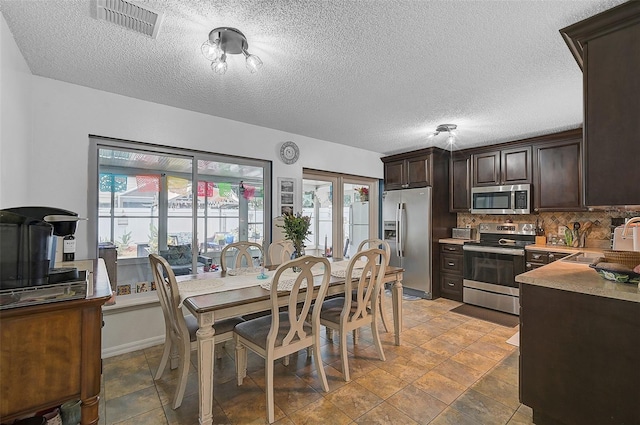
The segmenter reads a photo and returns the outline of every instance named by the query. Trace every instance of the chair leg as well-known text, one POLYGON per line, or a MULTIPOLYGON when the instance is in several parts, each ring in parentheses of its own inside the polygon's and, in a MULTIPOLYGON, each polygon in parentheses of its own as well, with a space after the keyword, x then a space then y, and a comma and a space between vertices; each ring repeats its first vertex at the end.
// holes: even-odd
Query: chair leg
POLYGON ((329 341, 333 342, 333 329, 326 327, 326 336, 329 341))
POLYGON ((267 415, 268 423, 273 423, 275 419, 274 406, 274 386, 273 382, 274 372, 274 361, 270 359, 271 360, 266 360, 265 369, 265 379, 266 393, 267 415))
POLYGON ((291 356, 288 355, 284 356, 283 361, 283 365, 286 366, 284 367, 289 366, 290 361, 290 357, 291 356))
POLYGON ((388 325, 390 324, 389 320, 388 315, 383 305, 385 289, 384 285, 382 285, 381 288, 381 292, 378 298, 379 302, 378 310, 380 311, 381 316, 384 327, 386 332, 390 332, 391 327, 388 325))
POLYGON ((354 345, 357 344, 359 336, 359 328, 352 330, 353 338, 354 345))
POLYGON ((342 367, 343 375, 346 382, 350 381, 349 367, 348 365, 347 342, 347 332, 341 329, 340 334, 340 348, 342 367))
POLYGON ((181 363, 180 364, 181 358, 180 360, 179 345, 183 342, 181 341, 176 341, 172 337, 170 355, 169 359, 170 369, 173 370, 179 367, 181 363))
POLYGON ((178 384, 174 398, 173 410, 179 408, 182 402, 186 387, 190 361, 190 340, 181 341, 180 348, 180 363, 178 369, 178 384))
POLYGON ((239 386, 243 384, 243 380, 246 375, 247 365, 247 353, 246 349, 242 343, 236 338, 235 361, 236 365, 237 383, 239 386))
POLYGON ((223 346, 223 344, 216 344, 214 348, 216 356, 216 359, 220 360, 223 356, 223 350, 222 352, 223 346))
POLYGON ((380 360, 385 361, 387 361, 386 360, 380 339, 377 319, 374 314, 372 318, 371 327, 375 346, 377 350, 380 360))
POLYGON ((323 389, 327 392, 329 392, 329 388, 321 357, 320 352, 320 344, 319 335, 316 334, 314 343, 313 347, 308 347, 307 350, 313 348, 314 354, 314 358, 315 366, 321 381, 323 389))
POLYGON ((167 334, 160 363, 153 380, 157 380, 161 378, 167 365, 172 348, 172 342, 169 334, 167 334))

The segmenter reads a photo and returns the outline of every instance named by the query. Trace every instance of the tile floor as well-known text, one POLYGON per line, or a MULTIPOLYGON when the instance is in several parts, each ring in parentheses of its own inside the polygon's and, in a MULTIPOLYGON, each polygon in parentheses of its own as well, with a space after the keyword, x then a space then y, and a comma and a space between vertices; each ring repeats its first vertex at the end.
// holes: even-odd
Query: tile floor
MULTIPOLYGON (((292 357, 288 368, 277 362, 275 382, 276 424, 412 424, 455 425, 506 424, 511 425, 532 424, 532 410, 518 402, 518 348, 504 342, 519 329, 509 328, 450 312, 459 303, 444 299, 404 301, 404 326, 402 346, 393 346, 393 334, 383 332, 381 336, 387 360, 383 362, 377 358, 369 329, 363 329, 358 344, 354 347, 349 337, 351 383, 342 381, 338 345, 322 338, 322 355, 331 392, 325 393, 318 382, 312 360, 303 351, 292 357)), ((191 357, 192 366, 182 407, 171 410, 170 403, 176 383, 177 372, 166 370, 162 378, 154 382, 152 377, 160 360, 161 345, 104 360, 99 424, 167 424, 198 425, 198 395, 195 351, 191 357)), ((236 385, 232 343, 226 343, 224 359, 216 362, 214 396, 214 424, 266 424, 264 382, 264 360, 250 353, 247 376, 242 386, 236 385)))

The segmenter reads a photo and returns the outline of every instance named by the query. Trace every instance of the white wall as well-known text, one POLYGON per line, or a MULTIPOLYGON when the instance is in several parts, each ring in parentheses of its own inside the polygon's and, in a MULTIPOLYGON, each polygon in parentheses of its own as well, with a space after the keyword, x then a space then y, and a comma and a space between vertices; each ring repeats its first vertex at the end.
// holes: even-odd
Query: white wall
POLYGON ((32 75, 14 40, 3 15, 0 14, 0 180, 0 208, 27 204, 28 194, 28 151, 31 125, 33 118, 30 112, 30 99, 32 75))
MULTIPOLYGON (((175 108, 35 76, 32 79, 32 107, 34 119, 30 119, 33 130, 33 147, 27 169, 39 176, 28 189, 28 203, 53 206, 75 211, 82 216, 87 216, 88 169, 89 159, 89 134, 248 157, 272 160, 274 183, 279 176, 301 178, 303 167, 340 172, 382 179, 383 171, 380 154, 301 136, 175 108), (278 158, 280 143, 291 139, 299 145, 301 152, 299 161, 293 165, 284 165, 278 158)), ((77 235, 78 243, 77 254, 82 259, 89 252, 86 241, 82 234, 91 223, 79 223, 77 235)))
MULTIPOLYGON (((170 107, 32 75, 2 16, 0 20, 1 38, 0 89, 1 93, 0 170, 0 208, 30 205, 42 205, 68 209, 86 217, 88 213, 88 183, 89 161, 89 134, 268 160, 273 161, 273 183, 280 177, 292 177, 301 180, 303 167, 377 178, 384 177, 379 153, 349 147, 306 137, 170 107), (278 158, 280 144, 288 139, 296 142, 300 148, 300 159, 293 165, 285 165, 278 158)), ((103 355, 110 356, 161 342, 164 335, 161 311, 155 303, 142 308, 105 311, 105 326, 103 330, 103 355)), ((77 258, 89 258, 96 249, 88 246, 88 234, 97 223, 80 222, 77 231, 77 258)), ((276 216, 277 201, 274 190, 273 208, 276 216)))

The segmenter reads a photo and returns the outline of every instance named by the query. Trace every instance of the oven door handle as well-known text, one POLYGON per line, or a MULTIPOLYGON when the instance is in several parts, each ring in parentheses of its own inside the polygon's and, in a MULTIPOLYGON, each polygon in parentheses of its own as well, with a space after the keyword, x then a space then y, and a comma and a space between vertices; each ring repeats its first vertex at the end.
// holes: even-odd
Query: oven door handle
POLYGON ((522 249, 505 248, 482 246, 476 246, 468 244, 463 245, 463 250, 471 252, 491 253, 500 254, 520 256, 524 256, 526 250, 522 249))

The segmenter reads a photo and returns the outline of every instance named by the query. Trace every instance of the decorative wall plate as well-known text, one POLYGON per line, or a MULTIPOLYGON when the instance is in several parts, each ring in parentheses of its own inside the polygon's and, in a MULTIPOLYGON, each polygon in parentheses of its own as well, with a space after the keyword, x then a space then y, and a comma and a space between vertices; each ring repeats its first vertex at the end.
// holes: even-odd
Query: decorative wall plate
POLYGON ((293 164, 298 160, 299 156, 299 148, 293 141, 288 141, 283 143, 280 149, 280 156, 283 162, 287 164, 293 164))

